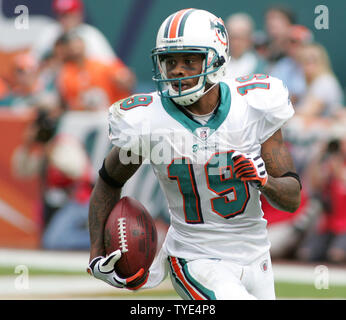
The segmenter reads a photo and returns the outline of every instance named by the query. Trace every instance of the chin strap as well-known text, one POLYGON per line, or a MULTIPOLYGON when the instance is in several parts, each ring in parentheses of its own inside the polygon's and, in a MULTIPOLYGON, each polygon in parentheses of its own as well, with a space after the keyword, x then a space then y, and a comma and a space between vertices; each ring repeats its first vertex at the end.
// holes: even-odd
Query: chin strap
MULTIPOLYGON (((210 88, 203 92, 195 99, 190 103, 187 103, 189 101, 186 101, 186 104, 181 101, 183 97, 184 98, 187 100, 190 99, 186 97, 188 97, 188 96, 172 98, 173 101, 178 104, 182 106, 188 106, 196 102, 218 84, 219 83, 213 83, 210 88)), ((197 94, 201 91, 198 91, 193 93, 190 95, 197 94)), ((203 89, 205 90, 205 85, 203 89)))

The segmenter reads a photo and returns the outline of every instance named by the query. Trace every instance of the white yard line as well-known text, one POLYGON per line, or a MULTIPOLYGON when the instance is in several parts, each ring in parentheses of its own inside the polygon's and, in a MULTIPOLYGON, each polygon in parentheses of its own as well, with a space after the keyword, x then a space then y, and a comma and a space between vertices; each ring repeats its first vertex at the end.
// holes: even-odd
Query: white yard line
MULTIPOLYGON (((84 272, 88 264, 89 256, 88 252, 53 251, 35 250, 5 249, 0 249, 0 267, 14 267, 21 265, 31 268, 61 271, 84 272)), ((327 270, 329 279, 331 284, 337 284, 346 285, 346 268, 335 267, 333 266, 310 265, 278 263, 273 262, 273 267, 275 280, 280 281, 292 281, 304 283, 314 283, 314 281, 319 274, 325 270, 327 270)))
MULTIPOLYGON (((13 275, 0 276, 0 299, 43 299, 68 298, 79 299, 100 297, 104 299, 110 298, 133 299, 141 298, 150 299, 150 296, 140 294, 135 292, 114 288, 103 282, 93 278, 86 273, 86 269, 89 258, 88 252, 67 252, 11 249, 0 249, 0 267, 13 268, 13 275), (85 272, 85 274, 79 275, 30 275, 30 269, 35 269, 61 271, 85 272)), ((165 299, 165 294, 171 290, 174 298, 174 291, 168 278, 154 290, 157 292, 163 292, 163 296, 157 293, 155 297, 165 299)))
POLYGON ((74 252, 34 250, 10 249, 0 249, 0 266, 13 267, 20 265, 24 265, 30 268, 44 269, 49 270, 72 271, 79 271, 84 272, 88 265, 89 256, 88 252, 74 252))
MULTIPOLYGON (((0 300, 17 299, 85 299, 91 298, 92 299, 98 298, 107 299, 107 297, 113 299, 150 299, 150 291, 144 293, 144 290, 140 292, 136 292, 114 288, 103 282, 92 278, 88 275, 84 276, 30 276, 26 279, 20 278, 20 276, 0 276, 0 300)), ((168 299, 174 297, 174 291, 169 280, 168 278, 152 291, 153 293, 151 300, 155 295, 157 299, 168 299), (172 291, 172 295, 168 294, 172 291)))
POLYGON ((275 281, 288 282, 292 282, 308 284, 314 284, 319 281, 323 278, 331 285, 346 285, 346 268, 340 268, 323 265, 319 264, 313 265, 303 265, 281 264, 273 264, 273 266, 275 281))

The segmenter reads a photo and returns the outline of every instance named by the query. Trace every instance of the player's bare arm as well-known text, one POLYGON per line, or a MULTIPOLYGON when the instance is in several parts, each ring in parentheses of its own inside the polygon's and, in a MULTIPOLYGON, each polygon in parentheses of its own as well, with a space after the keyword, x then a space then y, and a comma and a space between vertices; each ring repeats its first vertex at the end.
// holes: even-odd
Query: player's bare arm
MULTIPOLYGON (((120 200, 121 188, 111 186, 104 181, 99 177, 94 188, 90 201, 89 212, 89 221, 90 243, 91 246, 90 251, 90 261, 96 257, 105 255, 105 251, 103 242, 104 236, 104 227, 108 216, 115 205, 120 200)), ((129 164, 125 165, 120 162, 119 155, 120 149, 117 147, 113 147, 105 160, 105 168, 109 176, 120 184, 125 183, 136 171, 141 166, 141 161, 137 164, 129 164)))
POLYGON ((262 144, 262 148, 261 155, 265 163, 265 165, 268 175, 268 180, 264 187, 260 190, 272 205, 278 209, 285 211, 293 212, 298 209, 300 202, 300 185, 297 179, 290 176, 281 177, 288 172, 295 172, 293 160, 283 140, 281 130, 278 130, 275 134, 262 144))

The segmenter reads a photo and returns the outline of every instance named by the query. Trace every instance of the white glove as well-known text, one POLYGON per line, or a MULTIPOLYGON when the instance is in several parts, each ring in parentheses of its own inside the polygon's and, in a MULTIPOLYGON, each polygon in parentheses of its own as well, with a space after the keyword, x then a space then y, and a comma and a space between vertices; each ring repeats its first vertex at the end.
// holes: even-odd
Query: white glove
POLYGON ((244 154, 237 151, 233 151, 232 158, 234 165, 234 170, 236 177, 245 182, 249 182, 251 186, 257 189, 260 189, 264 187, 268 180, 268 175, 265 166, 265 164, 261 156, 255 154, 249 153, 244 154))
POLYGON ((121 257, 121 251, 118 249, 106 257, 100 256, 93 259, 90 263, 87 269, 87 272, 96 278, 106 282, 112 286, 119 288, 126 288, 132 290, 136 290, 145 284, 148 278, 148 273, 144 276, 144 269, 142 268, 134 275, 128 278, 122 278, 117 275, 114 268, 115 264, 121 257), (138 283, 137 282, 138 280, 142 280, 138 283))

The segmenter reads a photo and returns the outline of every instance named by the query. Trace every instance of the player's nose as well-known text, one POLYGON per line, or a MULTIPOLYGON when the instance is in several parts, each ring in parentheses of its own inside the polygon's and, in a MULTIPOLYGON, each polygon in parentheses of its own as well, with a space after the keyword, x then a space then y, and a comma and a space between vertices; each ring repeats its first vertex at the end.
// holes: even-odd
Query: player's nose
POLYGON ((171 75, 174 77, 181 77, 185 75, 186 73, 186 69, 184 61, 180 60, 177 60, 175 65, 170 71, 171 75))

